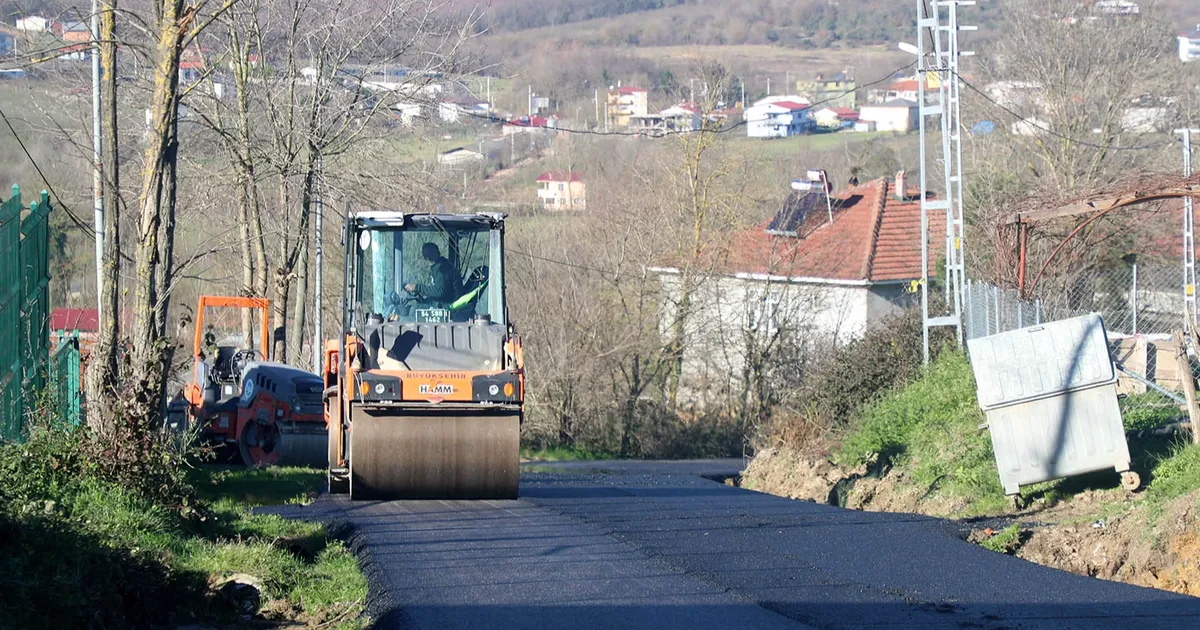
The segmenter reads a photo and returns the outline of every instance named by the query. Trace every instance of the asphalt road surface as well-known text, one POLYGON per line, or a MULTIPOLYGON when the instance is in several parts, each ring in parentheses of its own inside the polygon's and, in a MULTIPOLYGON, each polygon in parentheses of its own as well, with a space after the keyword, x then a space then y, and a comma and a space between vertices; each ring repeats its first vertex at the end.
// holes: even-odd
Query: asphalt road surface
POLYGON ((991 552, 962 541, 958 524, 916 515, 859 512, 781 498, 730 487, 708 478, 732 475, 742 468, 738 459, 694 462, 580 462, 530 466, 522 475, 520 501, 355 502, 324 497, 311 506, 279 508, 287 516, 349 523, 370 582, 369 612, 381 628, 646 628, 654 630, 728 628, 1200 628, 1200 599, 1078 576, 991 552))

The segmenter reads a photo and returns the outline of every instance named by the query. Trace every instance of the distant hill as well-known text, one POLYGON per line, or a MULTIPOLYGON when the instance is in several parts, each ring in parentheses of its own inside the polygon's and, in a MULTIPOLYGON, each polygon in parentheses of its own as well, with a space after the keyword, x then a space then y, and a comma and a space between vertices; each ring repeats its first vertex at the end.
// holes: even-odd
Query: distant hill
MULTIPOLYGON (((911 0, 490 0, 456 0, 459 6, 491 6, 485 22, 489 31, 501 38, 529 31, 539 39, 569 39, 592 45, 630 45, 641 46, 765 44, 796 48, 852 47, 890 43, 909 37, 915 28, 915 2, 911 0)), ((1161 16, 1182 30, 1200 21, 1200 4, 1193 0, 1145 0, 1144 5, 1156 4, 1161 16)), ((963 10, 964 19, 985 29, 1000 19, 1002 1, 988 2, 963 10)))

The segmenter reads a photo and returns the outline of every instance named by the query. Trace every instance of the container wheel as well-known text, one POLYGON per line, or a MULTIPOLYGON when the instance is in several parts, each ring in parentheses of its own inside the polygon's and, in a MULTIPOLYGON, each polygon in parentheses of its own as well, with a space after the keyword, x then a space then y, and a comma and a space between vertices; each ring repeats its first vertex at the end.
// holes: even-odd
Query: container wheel
POLYGON ((1131 471, 1126 471, 1121 474, 1121 484, 1124 489, 1132 493, 1141 487, 1141 481, 1140 476, 1138 473, 1131 471))

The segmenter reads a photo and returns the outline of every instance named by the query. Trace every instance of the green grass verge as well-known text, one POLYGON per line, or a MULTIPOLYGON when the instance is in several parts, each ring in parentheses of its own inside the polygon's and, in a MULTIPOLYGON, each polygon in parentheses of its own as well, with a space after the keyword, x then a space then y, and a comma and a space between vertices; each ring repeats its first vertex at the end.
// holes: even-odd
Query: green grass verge
POLYGON ((522 461, 538 461, 545 462, 568 461, 591 461, 617 459, 618 457, 614 454, 572 447, 563 446, 543 447, 538 448, 523 446, 520 450, 520 457, 522 461))
POLYGON ((262 583, 260 612, 263 620, 347 628, 361 627, 367 587, 355 557, 321 525, 251 512, 255 506, 296 500, 324 483, 322 472, 300 469, 253 471, 202 465, 188 472, 176 500, 150 500, 144 490, 108 480, 75 443, 87 440, 80 430, 36 432, 25 445, 0 445, 0 471, 9 483, 0 489, 0 615, 6 627, 142 627, 185 623, 224 624, 238 621, 242 613, 211 588, 236 573, 250 574, 262 583))
MULTIPOLYGON (((1152 523, 1156 522, 1161 515, 1166 504, 1178 498, 1200 489, 1200 445, 1179 443, 1153 467, 1151 482, 1145 492, 1144 506, 1152 523)), ((1200 496, 1196 505, 1200 509, 1200 496)))
POLYGON ((857 465, 877 457, 908 471, 909 482, 921 490, 927 498, 941 496, 967 502, 966 515, 1003 512, 1008 502, 1000 485, 987 430, 979 429, 985 417, 977 404, 973 375, 965 353, 944 353, 922 377, 907 386, 891 392, 875 403, 865 408, 835 454, 836 461, 848 465, 857 465))

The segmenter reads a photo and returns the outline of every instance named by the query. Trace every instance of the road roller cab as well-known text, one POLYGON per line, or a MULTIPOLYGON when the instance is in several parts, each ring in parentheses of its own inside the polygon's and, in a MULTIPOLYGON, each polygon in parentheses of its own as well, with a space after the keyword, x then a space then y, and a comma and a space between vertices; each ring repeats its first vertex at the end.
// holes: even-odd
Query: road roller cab
POLYGON ((268 333, 269 300, 239 297, 202 296, 197 311, 193 379, 185 393, 191 422, 199 427, 202 438, 215 445, 235 447, 242 462, 251 468, 278 464, 319 466, 324 464, 327 436, 322 398, 325 383, 320 376, 283 364, 266 361, 268 333), (257 331, 259 346, 255 347, 254 333, 246 331, 257 331))
POLYGON ((330 431, 329 452, 331 491, 348 490, 354 498, 507 498, 516 496, 520 422, 523 416, 524 374, 521 342, 507 315, 504 278, 504 214, 451 215, 368 211, 348 218, 346 227, 345 296, 341 338, 327 346, 325 378, 330 431))

